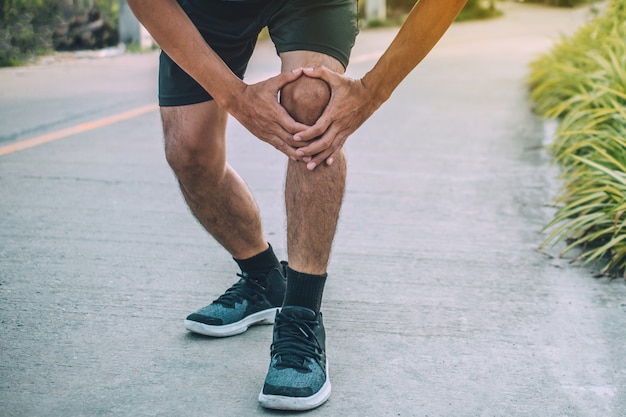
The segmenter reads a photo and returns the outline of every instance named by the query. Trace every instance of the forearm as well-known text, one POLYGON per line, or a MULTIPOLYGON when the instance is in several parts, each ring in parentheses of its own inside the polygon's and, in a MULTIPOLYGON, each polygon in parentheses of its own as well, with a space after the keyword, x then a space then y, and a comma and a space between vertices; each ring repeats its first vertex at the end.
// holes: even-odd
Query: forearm
POLYGON ((456 17, 465 4, 467 0, 420 0, 413 8, 391 44, 373 68, 363 77, 362 82, 372 91, 380 104, 388 99, 399 84, 423 59, 440 39, 456 17))
POLYGON ((244 87, 244 82, 234 75, 218 55, 207 44, 189 18, 175 0, 128 0, 128 4, 139 21, 143 24, 159 45, 176 63, 209 92, 219 104, 226 108, 234 99, 235 92, 244 87))

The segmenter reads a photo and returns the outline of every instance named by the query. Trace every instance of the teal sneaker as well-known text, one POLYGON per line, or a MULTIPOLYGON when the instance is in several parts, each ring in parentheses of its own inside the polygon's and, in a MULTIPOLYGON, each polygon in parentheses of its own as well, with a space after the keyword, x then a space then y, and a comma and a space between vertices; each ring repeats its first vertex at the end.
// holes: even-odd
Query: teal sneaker
POLYGON ((322 314, 303 307, 286 306, 276 315, 271 352, 271 361, 262 391, 259 396, 259 402, 264 408, 287 410, 309 410, 324 404, 331 394, 331 387, 328 371, 328 364, 325 351, 325 332, 322 320, 322 314))
POLYGON ((184 322, 185 328, 195 333, 216 337, 225 337, 243 333, 251 326, 259 324, 273 324, 277 311, 279 311, 283 301, 286 287, 285 268, 287 262, 283 262, 280 268, 274 268, 267 274, 263 280, 250 279, 245 273, 239 274, 240 280, 209 305, 189 315, 184 322))

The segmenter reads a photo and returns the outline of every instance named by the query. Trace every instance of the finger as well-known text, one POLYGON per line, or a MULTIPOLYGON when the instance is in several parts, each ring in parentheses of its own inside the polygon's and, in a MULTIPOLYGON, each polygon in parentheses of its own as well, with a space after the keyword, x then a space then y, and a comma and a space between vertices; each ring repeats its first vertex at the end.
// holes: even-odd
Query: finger
POLYGON ((337 153, 338 152, 333 152, 327 159, 326 157, 326 161, 325 161, 328 166, 330 166, 334 163, 335 157, 337 153))
POLYGON ((309 145, 297 149, 296 153, 301 157, 312 157, 318 154, 331 146, 336 139, 336 135, 337 133, 333 127, 331 126, 323 135, 316 140, 310 141, 309 145))
POLYGON ((290 138, 285 140, 286 143, 290 146, 296 149, 303 148, 309 146, 313 141, 302 142, 300 141, 295 141, 290 137, 290 138))
POLYGON ((297 142, 293 140, 293 135, 288 131, 283 128, 279 121, 275 121, 273 128, 268 131, 267 136, 272 136, 276 138, 286 145, 294 150, 294 156, 297 149, 303 147, 307 146, 312 142, 297 142))
POLYGON ((312 169, 321 164, 325 162, 328 166, 332 165, 337 152, 342 149, 348 137, 343 130, 337 134, 333 142, 328 148, 321 152, 315 155, 308 161, 304 158, 301 159, 307 163, 307 168, 312 169))
POLYGON ((328 140, 324 142, 321 139, 305 147, 296 149, 296 155, 301 158, 309 157, 313 157, 323 151, 329 148, 330 144, 328 140))
MULTIPOLYGON (((311 126, 295 121, 280 104, 276 103, 273 109, 272 109, 275 115, 275 119, 281 127, 286 133, 289 137, 289 140, 294 139, 294 133, 308 130, 311 126)), ((307 139, 303 140, 306 141, 307 139)))
POLYGON ((300 159, 296 153, 296 149, 290 146, 285 142, 278 137, 274 137, 268 141, 273 147, 286 155, 292 160, 296 161, 300 159))
POLYGON ((271 109, 267 109, 275 116, 273 118, 277 121, 282 128, 291 135, 300 131, 307 130, 310 126, 296 121, 292 118, 284 108, 277 100, 278 91, 286 85, 300 77, 303 69, 299 68, 292 71, 286 71, 265 81, 266 84, 272 92, 276 99, 270 102, 271 109))
POLYGON ((296 80, 302 76, 302 68, 297 68, 290 71, 284 71, 268 80, 271 84, 277 91, 281 89, 286 85, 296 80))
POLYGON ((329 157, 334 153, 329 149, 326 149, 326 150, 315 156, 311 161, 307 162, 306 168, 311 171, 313 170, 320 165, 329 157))
POLYGON ((324 66, 319 66, 311 68, 302 68, 302 74, 311 78, 321 79, 328 83, 332 91, 344 78, 348 78, 343 75, 333 71, 328 68, 324 66))
POLYGON ((313 126, 309 127, 298 132, 294 134, 293 139, 297 142, 302 142, 306 143, 315 139, 322 135, 327 128, 329 124, 321 122, 319 119, 313 126))
POLYGON ((323 66, 318 66, 314 67, 310 67, 304 68, 302 69, 302 73, 306 76, 313 78, 318 78, 322 79, 329 78, 333 72, 328 69, 327 67, 323 66))
MULTIPOLYGON (((288 132, 283 129, 277 122, 276 124, 276 133, 274 133, 275 137, 279 139, 283 144, 275 145, 272 143, 273 146, 280 150, 294 160, 300 160, 302 159, 301 155, 297 152, 298 149, 304 147, 311 145, 316 140, 304 142, 297 142, 293 140, 293 136, 288 132), (283 147, 284 144, 287 148, 283 147)), ((310 156, 308 159, 311 160, 310 156)))
POLYGON ((294 134, 293 139, 299 142, 306 142, 314 140, 319 137, 323 135, 328 129, 331 124, 332 120, 327 116, 327 111, 325 110, 312 127, 308 127, 294 134))

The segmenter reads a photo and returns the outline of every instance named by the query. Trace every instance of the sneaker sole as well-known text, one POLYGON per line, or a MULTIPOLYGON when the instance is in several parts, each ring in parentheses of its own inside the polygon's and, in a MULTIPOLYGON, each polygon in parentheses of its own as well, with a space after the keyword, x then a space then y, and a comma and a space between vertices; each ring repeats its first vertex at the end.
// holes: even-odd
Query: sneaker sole
POLYGON ((240 334, 245 332, 250 326, 261 324, 273 324, 275 319, 276 314, 281 308, 270 308, 250 315, 237 322, 226 325, 210 325, 203 323, 190 320, 185 320, 184 323, 186 329, 192 332, 207 336, 218 337, 226 337, 240 334))
POLYGON ((331 386, 328 368, 328 360, 326 363, 326 381, 319 391, 311 396, 307 397, 291 397, 275 395, 267 395, 262 392, 259 395, 258 400, 261 406, 265 408, 281 410, 301 411, 310 410, 320 406, 326 402, 330 396, 331 392, 331 386))

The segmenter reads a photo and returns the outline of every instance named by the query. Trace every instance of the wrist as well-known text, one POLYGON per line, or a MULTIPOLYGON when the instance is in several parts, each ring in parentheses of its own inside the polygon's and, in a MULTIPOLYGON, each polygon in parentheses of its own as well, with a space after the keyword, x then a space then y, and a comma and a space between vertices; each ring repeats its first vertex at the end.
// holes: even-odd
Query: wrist
POLYGON ((247 84, 237 77, 235 76, 227 80, 220 80, 217 87, 211 90, 208 90, 215 101, 218 105, 230 113, 232 109, 238 105, 240 101, 247 84))
POLYGON ((370 93, 373 102, 376 108, 380 107, 384 102, 388 100, 392 93, 393 89, 388 87, 381 80, 383 79, 376 77, 373 71, 369 71, 361 80, 361 82, 364 86, 370 93))

